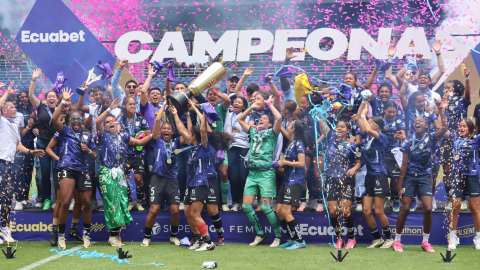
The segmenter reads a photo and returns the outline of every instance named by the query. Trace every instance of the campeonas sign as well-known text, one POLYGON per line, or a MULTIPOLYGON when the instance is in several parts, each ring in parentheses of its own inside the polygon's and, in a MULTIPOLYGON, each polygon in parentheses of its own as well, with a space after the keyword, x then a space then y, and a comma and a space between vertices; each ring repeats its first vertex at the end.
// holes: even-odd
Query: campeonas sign
MULTIPOLYGON (((193 62, 202 62, 207 52, 213 59, 223 51, 223 61, 249 61, 251 55, 266 52, 273 48, 272 61, 282 61, 285 57, 285 50, 292 46, 297 49, 305 48, 312 57, 321 60, 332 60, 338 58, 348 50, 348 60, 359 60, 362 48, 369 52, 375 59, 388 59, 388 49, 392 36, 392 28, 379 28, 377 41, 362 29, 351 29, 350 40, 339 30, 328 28, 319 28, 308 34, 308 29, 293 29, 275 30, 275 36, 272 32, 263 29, 253 30, 228 30, 215 42, 207 31, 196 31, 194 35, 193 48, 191 57, 193 62), (334 45, 326 52, 319 47, 320 41, 325 38, 331 38, 334 45), (290 38, 304 40, 289 41, 290 38), (252 40, 257 40, 256 44, 252 44, 252 40)), ((152 60, 161 61, 166 58, 174 58, 179 62, 186 62, 190 61, 186 46, 181 32, 166 32, 162 38, 155 52, 143 49, 135 53, 130 53, 127 48, 132 41, 138 41, 142 44, 149 44, 155 41, 149 33, 141 31, 133 31, 124 34, 116 41, 115 50, 117 57, 127 59, 132 63, 144 61, 154 52, 152 60)), ((424 55, 424 59, 431 59, 433 54, 431 51, 423 27, 415 28, 411 27, 406 29, 396 45, 397 49, 396 56, 401 58, 405 55, 420 53, 424 55), (415 46, 411 47, 412 41, 415 46)), ((305 57, 305 52, 295 52, 298 56, 292 60, 303 61, 305 57)), ((462 45, 451 43, 456 48, 462 45)))

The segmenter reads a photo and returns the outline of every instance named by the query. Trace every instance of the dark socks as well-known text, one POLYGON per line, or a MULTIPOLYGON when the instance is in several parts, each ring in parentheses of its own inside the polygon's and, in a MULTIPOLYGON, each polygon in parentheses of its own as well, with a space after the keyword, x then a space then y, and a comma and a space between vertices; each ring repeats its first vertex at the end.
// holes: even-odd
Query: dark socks
POLYGON ((59 226, 59 231, 58 231, 60 236, 64 236, 65 234, 66 224, 61 224, 57 225, 59 226))
POLYGON ((83 234, 89 236, 91 231, 91 224, 85 224, 84 222, 83 230, 83 234))
POLYGON ((224 232, 221 218, 219 214, 217 213, 216 215, 212 216, 211 217, 213 223, 218 235, 218 238, 223 238, 223 232, 224 232))
POLYGON ((398 191, 393 191, 392 189, 391 193, 391 197, 392 201, 398 201, 399 199, 398 195, 398 191))
POLYGON ((355 224, 354 223, 354 219, 352 215, 350 215, 350 216, 346 218, 346 225, 348 233, 349 240, 350 239, 354 239, 355 234, 354 229, 355 224))
MULTIPOLYGON (((79 230, 78 229, 78 225, 79 223, 78 222, 74 223, 72 221, 70 230, 75 231, 79 230)), ((85 227, 85 224, 84 225, 85 227)))
MULTIPOLYGON (((179 226, 175 226, 171 225, 171 237, 177 237, 178 232, 179 228, 179 226)), ((151 230, 150 228, 150 232, 151 234, 151 230)))
POLYGON ((382 227, 383 234, 386 236, 387 239, 391 239, 392 237, 391 238, 391 233, 389 225, 388 225, 384 227, 382 227))
POLYGON ((58 233, 59 229, 59 225, 52 225, 52 233, 58 233))
POLYGON ((380 239, 381 237, 381 235, 377 227, 378 226, 371 226, 373 227, 369 227, 370 231, 374 237, 376 239, 380 239))
POLYGON ((208 232, 208 228, 205 223, 201 224, 203 225, 197 226, 197 228, 200 233, 202 238, 203 238, 203 242, 205 242, 209 244, 213 243, 212 242, 208 232))
POLYGON ((200 237, 204 238, 203 239, 203 242, 205 242, 209 244, 213 243, 212 242, 210 237, 208 233, 205 235, 200 237))
POLYGON ((303 238, 302 240, 298 224, 296 220, 295 219, 287 223, 288 227, 290 231, 291 237, 291 239, 300 243, 303 243, 303 238))
POLYGON ((302 190, 300 201, 302 202, 306 202, 306 197, 307 191, 306 190, 302 190))
POLYGON ((152 229, 152 228, 145 227, 145 233, 144 238, 147 239, 151 239, 152 229))
POLYGON ((334 233, 336 234, 338 238, 341 238, 341 231, 339 226, 338 217, 333 218, 331 217, 330 216, 330 221, 333 228, 334 233))
POLYGON ((194 237, 194 241, 197 240, 201 240, 202 238, 200 234, 195 234, 193 235, 194 237))
POLYGON ((119 235, 120 227, 117 227, 110 230, 110 235, 111 237, 115 237, 119 235))

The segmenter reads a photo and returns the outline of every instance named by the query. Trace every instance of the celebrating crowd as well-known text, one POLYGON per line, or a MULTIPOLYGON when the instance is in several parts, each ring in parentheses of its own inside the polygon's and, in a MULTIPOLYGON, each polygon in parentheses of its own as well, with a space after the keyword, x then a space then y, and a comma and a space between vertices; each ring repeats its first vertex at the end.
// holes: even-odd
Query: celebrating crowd
MULTIPOLYGON (((436 209, 435 189, 438 170, 443 166, 445 188, 449 198, 449 248, 455 249, 459 242, 456 232, 459 210, 466 207, 467 196, 476 231, 475 246, 480 250, 480 192, 478 151, 480 147, 479 123, 466 118, 470 102, 469 68, 462 68, 464 79, 445 82, 443 97, 431 90, 445 71, 440 50, 441 42, 437 41, 433 47, 440 69, 433 75, 417 66, 423 55, 407 57, 404 67, 394 76, 390 62, 378 61, 366 84, 361 86, 355 73, 347 72, 342 83, 333 85, 323 81, 297 100, 286 75, 280 77, 283 95, 278 90, 271 76, 267 76, 268 88, 262 89, 253 82, 243 91, 245 79, 254 72, 252 67, 247 68, 241 77, 234 74, 228 76, 226 94, 217 88, 215 80, 210 81, 205 96, 199 94, 188 100, 188 106, 180 111, 165 98, 177 91, 188 91, 185 83, 166 80, 165 89, 150 86, 151 79, 159 72, 150 64, 145 82, 140 84, 131 79, 120 87, 120 76, 129 61, 121 60, 108 88, 83 86, 78 101, 72 102, 72 90, 64 87, 60 96, 53 90, 47 92, 43 101, 34 96, 36 80, 41 74, 39 68, 33 72, 30 90, 13 93, 12 82, 0 100, 1 109, 0 130, 5 145, 0 149, 0 171, 1 237, 13 242, 9 227, 11 203, 14 196, 19 209, 28 196, 34 157, 39 156, 40 170, 36 171, 41 177, 37 201, 45 209, 50 208, 55 195, 51 244, 66 250, 66 223, 70 202, 74 199, 72 224, 68 234, 90 247, 91 211, 98 207, 95 194, 98 189, 102 197, 106 226, 110 233, 109 243, 113 246, 120 246, 119 235, 121 227, 134 221, 129 211, 149 209, 142 246, 149 246, 156 217, 163 206, 168 206, 171 214, 171 244, 180 245, 178 236, 180 211, 184 211, 193 234, 190 249, 205 251, 224 245, 225 239, 220 211, 244 211, 257 234, 250 246, 255 246, 268 239, 257 217, 263 211, 273 229, 275 238, 270 246, 298 249, 307 247, 292 211, 305 211, 308 188, 311 209, 320 212, 327 210, 336 238, 335 249, 353 249, 356 244, 351 204, 357 201, 357 211, 362 211, 374 240, 369 248, 391 248, 402 253, 401 234, 409 212, 416 209, 418 199, 422 201, 424 215, 422 248, 427 252, 436 252, 428 242, 432 221, 432 210, 436 209), (205 207, 218 235, 218 242, 213 244, 201 212, 205 207), (384 209, 388 206, 398 214, 394 239, 384 209), (378 71, 384 71, 391 84, 385 83, 372 87, 378 71), (136 185, 137 199, 134 203, 130 187, 130 172, 136 185), (392 101, 392 85, 399 90, 400 105, 392 101), (341 215, 348 232, 348 241, 342 238, 341 215), (83 235, 77 231, 80 215, 83 211, 83 235), (287 234, 288 240, 282 236, 280 226, 287 234), (227 204, 231 192, 232 205, 227 204)), ((286 50, 285 66, 295 57, 293 47, 286 50)), ((389 50, 390 61, 396 53, 392 45, 389 50)))

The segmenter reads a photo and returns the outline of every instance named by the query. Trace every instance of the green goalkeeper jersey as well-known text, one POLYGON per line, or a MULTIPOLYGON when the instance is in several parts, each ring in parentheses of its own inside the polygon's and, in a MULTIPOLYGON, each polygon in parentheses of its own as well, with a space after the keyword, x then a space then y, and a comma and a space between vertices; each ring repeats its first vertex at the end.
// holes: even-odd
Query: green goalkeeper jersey
POLYGON ((273 160, 274 151, 277 141, 278 136, 272 129, 256 131, 252 126, 249 131, 250 137, 251 138, 250 147, 248 158, 247 168, 252 169, 273 169, 271 163, 273 160))

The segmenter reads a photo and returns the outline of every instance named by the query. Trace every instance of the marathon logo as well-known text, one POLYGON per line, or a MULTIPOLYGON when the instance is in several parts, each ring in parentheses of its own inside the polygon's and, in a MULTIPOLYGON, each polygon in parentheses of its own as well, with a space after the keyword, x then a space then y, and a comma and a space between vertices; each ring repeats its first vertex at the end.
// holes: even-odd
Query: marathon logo
MULTIPOLYGON (((405 226, 401 234, 404 235, 414 235, 418 236, 419 235, 423 235, 423 226, 405 225, 405 226)), ((390 224, 391 232, 392 234, 396 234, 396 225, 394 224, 390 224)))
POLYGON ((43 43, 70 42, 68 41, 75 42, 86 42, 84 37, 85 33, 82 29, 78 32, 65 33, 62 29, 58 32, 46 33, 32 33, 28 30, 21 30, 21 42, 26 43, 30 42, 35 43, 39 42, 43 43))

